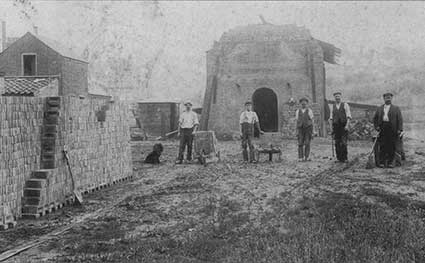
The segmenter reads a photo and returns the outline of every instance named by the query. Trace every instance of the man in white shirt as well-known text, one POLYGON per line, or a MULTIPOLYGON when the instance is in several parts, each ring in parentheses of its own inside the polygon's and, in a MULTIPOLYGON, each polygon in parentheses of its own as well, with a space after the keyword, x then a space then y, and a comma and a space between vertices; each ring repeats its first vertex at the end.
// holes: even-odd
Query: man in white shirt
POLYGON ((347 162, 348 158, 347 141, 348 143, 348 134, 351 117, 351 112, 348 103, 342 102, 340 97, 342 96, 341 92, 336 92, 333 94, 335 99, 335 104, 333 105, 329 120, 332 131, 332 136, 334 136, 335 144, 335 149, 338 161, 343 162, 347 162))
POLYGON ((313 111, 307 106, 309 102, 307 98, 301 98, 300 100, 301 108, 296 111, 297 128, 298 150, 298 155, 299 161, 312 161, 309 157, 310 153, 310 146, 313 134, 314 134, 314 125, 313 121, 314 117, 313 111))
POLYGON ((244 162, 256 162, 254 155, 254 147, 252 143, 252 138, 254 135, 254 129, 255 125, 258 130, 259 130, 261 134, 263 133, 260 128, 259 121, 257 114, 252 110, 252 104, 249 100, 245 104, 245 110, 241 113, 240 118, 240 133, 242 141, 243 154, 243 158, 244 162), (248 156, 248 152, 247 148, 249 148, 249 159, 248 156))
POLYGON ((192 102, 187 102, 184 104, 186 108, 180 115, 178 129, 178 135, 180 138, 180 142, 178 159, 175 164, 182 164, 183 160, 184 151, 187 145, 187 154, 186 159, 191 162, 192 158, 193 133, 196 132, 199 125, 198 117, 196 113, 192 111, 192 102))

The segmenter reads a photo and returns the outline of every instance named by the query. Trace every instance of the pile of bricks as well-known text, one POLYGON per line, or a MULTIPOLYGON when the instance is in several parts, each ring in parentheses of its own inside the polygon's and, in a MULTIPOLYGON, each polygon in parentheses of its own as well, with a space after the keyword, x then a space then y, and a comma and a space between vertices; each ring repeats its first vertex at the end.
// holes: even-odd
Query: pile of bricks
POLYGON ((16 217, 21 216, 21 202, 24 184, 26 180, 30 177, 33 170, 39 169, 40 163, 40 127, 42 126, 44 105, 43 99, 39 98, 19 97, 0 97, 0 206, 6 207, 10 208, 12 214, 16 217))
POLYGON ((72 201, 72 195, 73 187, 70 173, 65 161, 63 151, 67 150, 70 157, 71 170, 74 176, 76 189, 81 192, 87 192, 128 179, 132 177, 131 152, 129 143, 130 137, 129 121, 131 117, 128 105, 124 102, 113 102, 103 99, 81 99, 72 97, 31 98, 15 97, 2 97, 0 102, 0 205, 9 206, 14 217, 19 217, 23 214, 37 217, 52 210, 72 201))

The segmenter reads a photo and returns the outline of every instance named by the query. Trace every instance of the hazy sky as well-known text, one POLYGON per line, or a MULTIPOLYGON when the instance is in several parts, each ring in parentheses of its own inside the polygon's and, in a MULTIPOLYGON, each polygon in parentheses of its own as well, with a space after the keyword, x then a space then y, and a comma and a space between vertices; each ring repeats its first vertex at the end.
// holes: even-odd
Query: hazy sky
MULTIPOLYGON (((154 2, 137 3, 124 1, 115 1, 111 3, 119 13, 114 16, 118 18, 114 30, 127 26, 136 27, 140 33, 146 35, 149 43, 139 43, 146 46, 148 57, 159 46, 163 46, 161 42, 167 41, 163 57, 161 70, 155 73, 153 82, 160 87, 169 87, 171 82, 177 86, 176 90, 183 90, 188 86, 195 86, 197 91, 205 88, 205 51, 211 48, 214 40, 218 40, 224 32, 236 26, 260 23, 259 14, 263 15, 268 22, 274 24, 294 24, 307 27, 315 38, 332 43, 344 50, 362 48, 379 50, 384 47, 401 47, 407 49, 425 49, 425 2, 321 2, 317 1, 305 2, 300 1, 284 2, 224 1, 187 1, 165 2, 161 1, 156 4, 162 16, 156 18, 149 16, 146 10, 153 10, 154 2), (126 16, 140 16, 140 23, 126 26, 126 16)), ((61 34, 65 34, 67 28, 79 23, 77 11, 78 2, 31 1, 37 10, 31 21, 22 18, 13 6, 13 2, 0 1, 0 19, 7 20, 9 36, 19 36, 32 29, 32 22, 38 25, 41 34, 60 40, 61 34)))
MULTIPOLYGON (((270 23, 279 24, 285 24, 292 23, 307 27, 315 37, 328 41, 343 47, 352 45, 370 47, 378 49, 383 46, 425 47, 425 2, 381 2, 329 2, 315 1, 310 2, 296 1, 290 2, 220 1, 194 1, 180 2, 158 2, 168 24, 175 28, 174 34, 185 33, 185 41, 196 41, 204 51, 210 47, 212 41, 218 39, 223 32, 235 26, 255 23, 259 23, 258 15, 262 14, 270 23)), ((28 23, 23 23, 16 12, 10 12, 9 7, 12 3, 1 1, 0 6, 0 15, 7 20, 11 34, 21 34, 30 28, 28 23)), ((43 24, 48 21, 53 22, 57 18, 54 13, 55 9, 66 6, 64 2, 58 1, 32 1, 38 12, 37 16, 43 24)), ((114 5, 129 5, 133 4, 125 1, 115 1, 114 5)))

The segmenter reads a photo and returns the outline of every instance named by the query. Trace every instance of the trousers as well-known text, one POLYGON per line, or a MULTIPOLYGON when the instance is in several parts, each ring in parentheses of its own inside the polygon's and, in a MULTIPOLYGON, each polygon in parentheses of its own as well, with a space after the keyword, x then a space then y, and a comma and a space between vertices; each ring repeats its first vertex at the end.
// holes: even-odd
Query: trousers
POLYGON ((395 155, 396 146, 397 138, 397 134, 393 131, 392 126, 390 122, 383 122, 379 140, 381 152, 380 158, 380 162, 383 164, 387 163, 385 162, 391 163, 393 162, 395 155))
POLYGON ((242 132, 242 141, 243 157, 244 161, 253 161, 255 160, 254 151, 254 147, 252 143, 252 139, 253 135, 254 134, 242 132), (248 153, 248 147, 249 149, 249 156, 248 153))
POLYGON ((307 126, 309 127, 299 127, 298 130, 298 138, 297 136, 298 142, 298 158, 300 159, 304 159, 304 158, 308 159, 310 154, 310 147, 312 136, 313 131, 313 127, 311 126, 307 126))
POLYGON ((339 161, 343 162, 347 160, 348 158, 347 142, 348 140, 348 131, 344 129, 346 124, 340 123, 334 123, 333 126, 335 145, 336 156, 339 161))
POLYGON ((188 161, 191 161, 192 160, 192 156, 193 136, 193 128, 184 128, 180 129, 180 139, 179 152, 178 159, 182 161, 184 156, 184 151, 187 146, 187 155, 186 157, 188 161))

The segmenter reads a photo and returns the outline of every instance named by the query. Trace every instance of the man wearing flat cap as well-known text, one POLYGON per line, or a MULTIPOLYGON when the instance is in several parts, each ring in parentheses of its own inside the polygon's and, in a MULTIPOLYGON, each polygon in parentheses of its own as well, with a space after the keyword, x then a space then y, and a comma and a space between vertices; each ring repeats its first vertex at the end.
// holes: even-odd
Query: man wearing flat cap
POLYGON ((311 142, 314 132, 314 121, 313 123, 314 116, 313 112, 308 106, 309 100, 304 97, 299 100, 301 106, 302 107, 295 112, 297 122, 297 126, 296 131, 298 142, 298 159, 300 162, 305 160, 306 161, 310 161, 310 146, 311 142))
POLYGON ((380 155, 379 166, 382 167, 393 168, 395 165, 394 160, 397 140, 398 140, 403 131, 403 121, 401 112, 400 108, 392 104, 393 94, 388 92, 383 94, 384 104, 377 109, 374 116, 374 123, 375 129, 379 132, 378 139, 379 144, 380 148, 380 155))
POLYGON ((178 129, 178 135, 180 138, 180 142, 178 159, 175 164, 182 164, 183 160, 184 151, 187 146, 187 155, 186 157, 189 162, 192 160, 193 133, 198 129, 199 123, 197 115, 192 109, 192 103, 188 101, 184 103, 185 109, 180 115, 178 129))
POLYGON ((329 120, 332 131, 332 136, 334 137, 335 145, 335 149, 337 160, 340 162, 347 162, 348 158, 348 150, 347 148, 348 134, 351 117, 351 113, 349 105, 341 100, 342 94, 341 92, 336 92, 332 95, 334 95, 335 102, 330 113, 330 118, 329 120))
POLYGON ((240 118, 240 133, 242 141, 243 157, 244 162, 256 162, 254 154, 254 147, 252 143, 252 139, 254 135, 254 127, 262 134, 262 132, 259 124, 259 120, 257 115, 252 109, 252 102, 248 100, 245 104, 245 110, 241 113, 240 118), (249 147, 249 156, 248 153, 248 149, 249 147))

